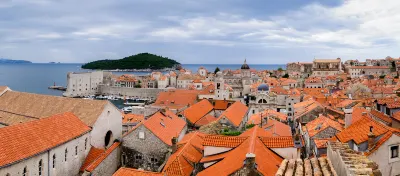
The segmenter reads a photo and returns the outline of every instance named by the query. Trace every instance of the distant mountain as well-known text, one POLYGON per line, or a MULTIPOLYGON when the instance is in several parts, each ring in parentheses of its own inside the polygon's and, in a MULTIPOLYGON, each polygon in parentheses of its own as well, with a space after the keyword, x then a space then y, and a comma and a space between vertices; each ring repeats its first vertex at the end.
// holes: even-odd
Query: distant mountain
POLYGON ((170 59, 166 57, 158 56, 153 54, 147 53, 141 53, 139 54, 127 57, 117 60, 103 60, 95 61, 82 65, 82 68, 87 69, 113 70, 116 69, 151 69, 153 70, 169 68, 176 68, 180 66, 180 65, 181 64, 174 60, 170 59))
POLYGON ((28 63, 33 63, 31 61, 21 60, 16 60, 8 59, 0 58, 0 64, 9 63, 15 64, 28 63))

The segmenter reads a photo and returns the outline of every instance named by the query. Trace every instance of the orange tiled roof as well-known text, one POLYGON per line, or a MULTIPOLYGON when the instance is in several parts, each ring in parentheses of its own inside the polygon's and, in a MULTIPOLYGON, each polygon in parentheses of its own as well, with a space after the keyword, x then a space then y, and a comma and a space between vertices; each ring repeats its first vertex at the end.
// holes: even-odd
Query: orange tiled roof
POLYGON ((278 111, 267 109, 269 110, 265 110, 262 112, 257 113, 252 115, 247 122, 247 124, 260 124, 260 122, 261 118, 265 119, 263 118, 271 117, 279 119, 283 121, 287 121, 287 115, 283 114, 284 113, 276 112, 278 111), (262 113, 262 118, 261 116, 262 113))
POLYGON ((341 131, 344 129, 342 125, 340 123, 333 120, 327 117, 320 115, 319 117, 307 123, 306 126, 307 132, 308 130, 309 137, 313 137, 314 136, 320 132, 330 127, 335 129, 339 131, 341 131))
POLYGON ((372 109, 370 112, 372 116, 373 116, 382 120, 383 121, 387 122, 388 123, 392 123, 392 119, 390 117, 383 113, 375 110, 376 109, 372 109))
POLYGON ((81 172, 84 172, 86 168, 94 162, 98 157, 102 155, 105 151, 104 149, 99 149, 92 146, 85 160, 80 169, 81 172))
POLYGON ((46 95, 37 94, 13 91, 7 91, 0 96, 0 117, 0 122, 9 125, 13 125, 18 124, 22 122, 27 122, 45 117, 48 117, 53 115, 67 112, 71 112, 81 120, 88 126, 92 126, 97 120, 100 115, 103 111, 105 107, 109 102, 106 100, 89 100, 46 95))
POLYGON ((233 125, 238 126, 240 125, 242 121, 248 110, 248 107, 240 102, 241 101, 237 101, 234 103, 227 109, 222 113, 218 119, 218 120, 222 118, 227 118, 233 125))
POLYGON ((86 125, 77 117, 73 114, 68 112, 67 113, 59 114, 33 121, 11 126, 0 128, 0 167, 6 166, 23 160, 35 156, 40 153, 46 151, 82 135, 89 132, 91 129, 86 125))
POLYGON ((394 117, 392 118, 398 121, 400 121, 400 111, 398 111, 394 113, 392 117, 394 117))
MULTIPOLYGON (((376 142, 374 147, 369 151, 364 154, 367 155, 367 156, 373 153, 385 142, 394 134, 392 131, 389 131, 386 133, 376 142)), ((399 132, 398 134, 400 134, 399 132)))
POLYGON ((157 98, 155 103, 153 105, 157 106, 168 107, 172 108, 173 109, 178 108, 178 109, 186 106, 189 104, 191 105, 195 103, 197 99, 199 92, 198 90, 191 90, 175 89, 177 90, 172 90, 165 92, 160 92, 157 98))
POLYGON ((292 136, 291 129, 289 125, 283 123, 273 119, 268 119, 267 124, 263 125, 262 128, 268 132, 272 134, 272 136, 292 136))
POLYGON ((351 123, 352 124, 359 120, 364 118, 369 117, 368 112, 365 108, 359 107, 354 107, 353 109, 351 123))
POLYGON ((182 119, 177 116, 172 112, 168 110, 165 110, 165 113, 158 112, 153 115, 148 119, 143 122, 143 125, 148 129, 161 140, 168 145, 172 145, 171 140, 173 137, 177 137, 182 131, 186 125, 186 122, 182 119))
POLYGON ((247 137, 228 136, 216 135, 208 135, 204 137, 204 140, 203 145, 205 146, 224 147, 233 148, 239 146, 242 142, 246 140, 247 137))
POLYGON ((207 114, 207 115, 203 117, 194 124, 197 126, 201 126, 206 125, 212 122, 217 120, 217 118, 211 115, 207 114))
POLYGON ((288 93, 288 91, 282 87, 280 86, 276 86, 272 88, 271 87, 270 92, 273 92, 279 95, 287 95, 288 93))
POLYGON ((285 148, 294 147, 294 142, 292 136, 282 136, 280 137, 260 137, 261 140, 266 147, 271 148, 285 148))
POLYGON ((115 176, 164 176, 164 174, 158 172, 154 172, 141 170, 130 168, 121 167, 112 175, 115 176))
POLYGON ((306 83, 323 83, 321 77, 310 77, 306 79, 305 82, 306 83))
POLYGON ((338 139, 342 142, 347 142, 351 140, 352 140, 357 144, 359 144, 368 140, 368 134, 370 130, 370 126, 373 126, 373 133, 377 136, 379 136, 389 131, 386 126, 383 125, 369 117, 364 117, 352 124, 341 132, 336 135, 338 139))
POLYGON ((144 120, 144 115, 140 114, 124 114, 123 112, 123 116, 122 123, 139 123, 144 120))
POLYGON ((256 129, 260 127, 256 126, 252 128, 251 127, 252 135, 246 138, 240 145, 233 149, 227 152, 225 157, 211 166, 200 172, 197 176, 212 175, 230 175, 234 173, 243 167, 243 162, 246 158, 246 154, 250 153, 255 155, 255 162, 257 165, 257 171, 261 174, 265 176, 273 176, 278 169, 279 165, 283 160, 282 158, 273 152, 263 144, 259 138, 257 132, 260 131, 256 129))
POLYGON ((337 104, 336 105, 337 108, 344 108, 349 105, 355 102, 360 102, 356 100, 354 100, 346 99, 337 104))
POLYGON ((118 148, 121 143, 120 142, 116 142, 109 147, 111 148, 109 148, 94 161, 85 169, 86 171, 91 172, 95 169, 96 169, 98 165, 104 161, 116 148, 118 148))
POLYGON ((313 139, 315 144, 318 149, 325 148, 327 148, 327 142, 331 140, 327 139, 313 139))
POLYGON ((228 104, 231 102, 224 100, 214 100, 215 103, 214 108, 216 110, 226 110, 228 108, 228 104))
POLYGON ((194 169, 193 164, 194 163, 198 163, 201 159, 203 155, 201 149, 197 148, 202 143, 204 135, 198 132, 194 132, 186 135, 183 140, 179 143, 179 147, 177 151, 171 155, 167 161, 165 166, 162 172, 166 174, 167 175, 175 175, 179 176, 181 175, 185 175, 190 176, 194 169))
POLYGON ((203 157, 200 161, 200 163, 205 163, 215 161, 221 160, 225 158, 229 152, 223 152, 225 153, 214 154, 216 155, 211 155, 203 157))
POLYGON ((213 106, 207 99, 204 99, 199 102, 191 106, 183 111, 183 114, 188 121, 193 124, 194 124, 200 120, 200 119, 206 115, 211 111, 212 111, 214 107, 213 106))

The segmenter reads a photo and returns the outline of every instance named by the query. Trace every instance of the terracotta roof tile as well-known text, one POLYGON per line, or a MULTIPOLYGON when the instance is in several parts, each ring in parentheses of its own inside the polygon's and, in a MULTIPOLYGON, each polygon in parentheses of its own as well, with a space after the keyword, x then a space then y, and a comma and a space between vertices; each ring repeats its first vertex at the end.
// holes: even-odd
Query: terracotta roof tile
POLYGON ((376 109, 372 109, 370 112, 372 116, 373 116, 380 119, 381 120, 385 122, 390 123, 392 122, 392 119, 390 117, 383 113, 375 110, 376 109))
POLYGON ((107 100, 89 100, 73 98, 68 98, 55 96, 35 94, 22 92, 8 91, 0 96, 0 117, 0 122, 10 125, 18 124, 22 122, 32 121, 33 119, 37 119, 50 116, 56 114, 67 112, 71 112, 84 122, 86 125, 91 126, 97 121, 97 119, 103 111, 108 102, 107 100))
POLYGON ((394 113, 392 117, 394 117, 392 118, 398 121, 400 121, 400 111, 398 111, 394 113))
POLYGON ((281 137, 260 137, 261 140, 264 145, 269 148, 285 148, 294 147, 294 142, 292 136, 283 136, 281 137))
POLYGON ((217 110, 226 110, 228 108, 228 104, 231 102, 224 100, 215 100, 215 102, 214 109, 217 110))
POLYGON ((171 140, 173 137, 177 137, 182 131, 186 125, 186 122, 182 119, 177 116, 172 112, 168 110, 167 109, 163 115, 160 111, 156 113, 148 119, 143 122, 143 125, 148 129, 155 135, 165 143, 168 145, 172 145, 171 140))
POLYGON ((228 154, 230 152, 223 152, 225 153, 221 153, 214 155, 207 156, 203 157, 200 161, 200 163, 204 163, 208 162, 217 161, 224 159, 228 154))
POLYGON ((104 149, 100 149, 93 147, 92 146, 85 160, 80 169, 81 172, 84 172, 87 167, 93 163, 96 159, 102 155, 105 151, 104 149))
POLYGON ((351 123, 352 124, 356 122, 361 119, 368 117, 369 117, 368 112, 365 108, 358 107, 354 107, 353 109, 351 123))
POLYGON ((144 119, 144 115, 140 114, 124 114, 123 112, 122 117, 123 115, 122 123, 139 123, 143 121, 144 119))
POLYGON ((196 145, 197 146, 202 143, 203 137, 204 136, 200 133, 198 132, 194 132, 189 134, 184 137, 183 141, 180 142, 180 146, 178 150, 170 156, 166 163, 166 164, 162 172, 166 174, 166 175, 187 176, 191 175, 194 169, 193 164, 194 163, 198 163, 201 159, 203 155, 201 150, 197 149, 196 145), (184 142, 186 143, 181 143, 184 142))
POLYGON ((216 135, 208 135, 204 137, 204 140, 203 145, 206 146, 225 147, 231 148, 239 146, 242 142, 246 140, 247 137, 228 136, 216 135))
POLYGON ((227 118, 233 125, 238 126, 240 125, 248 110, 248 107, 240 102, 241 101, 236 101, 238 102, 233 103, 230 107, 223 112, 218 119, 218 120, 222 118, 227 118))
POLYGON ((20 161, 24 159, 29 158, 65 143, 90 131, 91 129, 82 122, 81 120, 71 113, 63 113, 42 119, 6 127, 0 128, 0 168, 20 161))
POLYGON ((157 172, 153 172, 141 170, 137 170, 137 169, 121 167, 112 175, 115 176, 164 176, 164 174, 157 172))
POLYGON ((209 115, 207 115, 203 117, 194 124, 197 126, 201 126, 206 125, 217 120, 217 118, 213 116, 208 114, 209 115))
POLYGON ((95 169, 96 169, 98 165, 104 161, 116 148, 118 148, 121 143, 120 142, 116 142, 109 147, 111 148, 109 148, 102 154, 93 162, 85 169, 86 171, 91 172, 95 169))
POLYGON ((272 136, 292 136, 291 129, 289 125, 283 123, 273 119, 268 119, 267 123, 261 127, 264 129, 264 130, 272 134, 272 136))
POLYGON ((212 111, 214 107, 213 106, 207 99, 204 99, 199 102, 189 107, 183 111, 183 114, 186 119, 191 123, 194 124, 200 120, 200 119, 206 115, 211 111, 212 111))
POLYGON ((338 122, 335 121, 322 115, 317 118, 311 121, 306 124, 306 128, 310 137, 312 137, 319 133, 319 132, 323 131, 329 127, 333 128, 339 131, 341 131, 344 129, 342 125, 338 122))
POLYGON ((341 132, 336 135, 338 139, 342 142, 347 142, 351 140, 352 140, 357 144, 359 144, 368 140, 368 134, 370 130, 370 126, 373 126, 373 133, 377 136, 379 136, 389 131, 388 129, 389 128, 384 125, 377 122, 371 118, 369 117, 364 117, 352 124, 341 132))
POLYGON ((287 121, 287 115, 284 114, 276 111, 274 110, 269 110, 269 109, 252 115, 247 122, 247 124, 260 124, 261 118, 268 118, 266 117, 276 118, 281 120, 285 122, 287 121), (262 117, 261 116, 262 113, 262 117))
POLYGON ((391 137, 392 137, 393 133, 394 132, 389 131, 383 135, 376 143, 374 147, 369 151, 364 154, 367 155, 367 156, 373 153, 378 149, 379 149, 379 147, 391 137))
POLYGON ((155 103, 152 105, 164 107, 169 107, 175 109, 179 109, 184 107, 188 105, 188 104, 192 105, 192 104, 196 103, 197 97, 200 92, 197 90, 192 90, 174 89, 176 90, 172 90, 165 92, 160 92, 157 98, 155 103))
MULTIPOLYGON (((259 127, 256 126, 249 130, 253 132, 251 136, 247 137, 240 145, 233 149, 227 152, 224 158, 211 166, 200 172, 197 176, 210 175, 230 175, 234 173, 243 167, 243 162, 246 158, 246 154, 251 153, 255 155, 255 161, 257 165, 257 171, 261 174, 267 176, 271 176, 275 175, 279 165, 283 159, 279 156, 273 152, 262 143, 257 134, 259 127)), ((235 138, 241 138, 236 136, 235 138)))

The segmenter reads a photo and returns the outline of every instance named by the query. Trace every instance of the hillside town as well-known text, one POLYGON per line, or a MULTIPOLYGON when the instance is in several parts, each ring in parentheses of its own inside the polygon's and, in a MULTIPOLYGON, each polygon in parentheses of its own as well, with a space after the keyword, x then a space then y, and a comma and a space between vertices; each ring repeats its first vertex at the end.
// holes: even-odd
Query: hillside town
POLYGON ((70 176, 195 176, 222 176, 227 175, 248 176, 330 176, 361 175, 400 176, 400 58, 387 57, 383 59, 345 60, 339 58, 327 59, 314 59, 310 62, 294 62, 276 70, 257 70, 250 67, 246 58, 237 70, 211 70, 201 67, 194 71, 183 68, 175 71, 156 72, 146 75, 117 74, 103 71, 73 72, 67 74, 67 88, 62 97, 15 91, 6 86, 0 86, 0 176, 47 176, 51 175, 70 176), (117 101, 122 102, 123 107, 115 105, 117 101))

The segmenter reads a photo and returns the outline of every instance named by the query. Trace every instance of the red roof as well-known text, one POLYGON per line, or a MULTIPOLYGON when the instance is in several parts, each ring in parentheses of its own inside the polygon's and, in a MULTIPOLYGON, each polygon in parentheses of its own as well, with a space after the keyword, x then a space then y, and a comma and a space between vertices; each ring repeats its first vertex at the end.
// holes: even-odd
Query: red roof
POLYGON ((383 121, 388 123, 392 123, 392 119, 390 117, 383 113, 379 111, 377 111, 374 109, 373 109, 370 111, 371 115, 372 115, 377 118, 383 121))
POLYGON ((199 92, 198 90, 192 90, 174 89, 176 90, 172 90, 165 92, 160 92, 157 98, 155 103, 153 105, 165 107, 168 107, 174 109, 179 109, 184 107, 188 105, 189 104, 191 105, 195 103, 197 99, 199 92))
POLYGON ((100 149, 93 147, 92 146, 85 160, 80 169, 81 172, 84 172, 85 169, 95 161, 98 157, 102 155, 105 151, 104 149, 100 149))
POLYGON ((260 138, 264 145, 269 148, 287 148, 294 147, 294 142, 292 136, 285 136, 283 137, 262 137, 260 138))
POLYGON ((198 163, 201 159, 203 155, 202 148, 197 148, 202 145, 201 144, 203 140, 204 135, 198 132, 194 132, 186 135, 183 140, 178 143, 178 150, 170 156, 166 163, 166 164, 162 172, 168 175, 190 176, 195 168, 193 167, 194 163, 198 163))
POLYGON ((393 114, 393 119, 398 120, 396 121, 400 121, 400 111, 398 111, 393 114))
POLYGON ((204 99, 199 102, 193 105, 186 109, 185 109, 183 113, 185 118, 191 123, 194 124, 200 120, 203 117, 213 110, 213 105, 206 99, 204 99))
POLYGON ((164 174, 157 172, 153 172, 141 170, 137 170, 137 169, 121 167, 112 175, 115 176, 164 176, 164 174))
POLYGON ((228 108, 228 104, 231 102, 224 100, 215 100, 214 103, 215 101, 214 109, 217 110, 226 110, 228 108))
POLYGON ((247 139, 247 137, 228 136, 218 135, 208 135, 204 137, 204 140, 203 145, 206 146, 222 147, 226 147, 231 148, 239 146, 243 141, 247 139))
MULTIPOLYGON (((198 172, 198 176, 209 175, 230 175, 238 171, 244 166, 243 163, 246 159, 246 155, 251 154, 255 154, 255 162, 257 165, 256 170, 261 174, 265 176, 274 176, 279 167, 280 163, 284 160, 280 156, 276 154, 264 145, 258 136, 258 132, 257 128, 260 128, 256 126, 250 129, 252 135, 246 138, 240 145, 226 153, 223 159, 221 159, 217 162, 199 173, 198 172)), ((240 136, 235 138, 241 138, 240 136)))
POLYGON ((92 130, 73 114, 68 112, 67 113, 59 114, 33 121, 6 127, 0 128, 0 167, 12 164, 37 155, 74 139, 92 130))
POLYGON ((248 107, 240 102, 241 101, 238 101, 233 104, 221 114, 218 120, 222 118, 227 118, 232 124, 236 126, 236 127, 240 125, 244 118, 248 110, 248 107))
POLYGON ((178 137, 186 125, 186 122, 182 119, 177 116, 172 112, 168 110, 167 109, 163 115, 160 111, 156 113, 148 119, 143 122, 143 125, 148 129, 161 140, 168 145, 172 145, 171 140, 174 137, 178 137))
POLYGON ((339 131, 341 131, 344 129, 342 125, 340 123, 333 120, 327 117, 321 115, 317 118, 307 123, 306 126, 307 132, 308 130, 309 137, 313 137, 314 136, 320 132, 330 127, 339 131))
POLYGON ((95 160, 94 161, 94 162, 89 165, 85 170, 89 172, 91 172, 95 169, 96 169, 98 165, 104 161, 116 148, 118 148, 121 143, 119 142, 115 142, 114 144, 109 147, 111 148, 109 148, 95 160))
POLYGON ((206 125, 212 122, 217 120, 217 118, 213 116, 208 114, 209 115, 207 115, 203 117, 194 124, 197 126, 201 126, 206 125))

